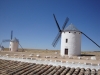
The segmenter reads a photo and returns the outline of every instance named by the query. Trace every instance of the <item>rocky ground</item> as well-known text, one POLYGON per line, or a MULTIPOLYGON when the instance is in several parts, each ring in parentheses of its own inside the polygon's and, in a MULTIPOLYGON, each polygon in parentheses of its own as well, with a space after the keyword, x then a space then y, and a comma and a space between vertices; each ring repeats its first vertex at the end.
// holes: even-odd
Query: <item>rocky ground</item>
POLYGON ((61 56, 60 55, 60 51, 58 50, 49 50, 45 49, 47 50, 33 49, 25 49, 23 53, 20 49, 19 52, 12 52, 8 51, 8 49, 3 50, 5 51, 0 51, 0 55, 2 56, 6 56, 9 55, 9 57, 16 57, 23 58, 21 57, 26 58, 31 58, 45 60, 45 59, 55 61, 55 60, 58 61, 66 62, 64 61, 73 62, 80 63, 78 62, 83 63, 88 63, 99 64, 100 62, 100 52, 83 52, 82 51, 81 56, 76 56, 68 57, 67 55, 63 57, 61 56))

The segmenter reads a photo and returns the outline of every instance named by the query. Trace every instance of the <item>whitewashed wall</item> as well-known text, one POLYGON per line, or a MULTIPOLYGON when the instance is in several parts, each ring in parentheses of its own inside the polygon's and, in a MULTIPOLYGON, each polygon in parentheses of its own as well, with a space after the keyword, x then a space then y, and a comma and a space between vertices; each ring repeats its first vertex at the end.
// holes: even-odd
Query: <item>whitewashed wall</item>
POLYGON ((62 32, 61 41, 61 54, 62 56, 65 55, 65 48, 68 48, 68 56, 76 56, 81 54, 81 33, 79 32, 73 33, 76 31, 65 31, 67 32, 62 32), (68 42, 66 44, 66 39, 68 39, 68 42), (70 32, 70 33, 69 34, 69 32, 70 32))
POLYGON ((11 51, 18 51, 19 42, 13 41, 11 41, 10 45, 11 43, 11 51))
POLYGON ((9 47, 9 51, 11 51, 11 43, 10 41, 9 47))

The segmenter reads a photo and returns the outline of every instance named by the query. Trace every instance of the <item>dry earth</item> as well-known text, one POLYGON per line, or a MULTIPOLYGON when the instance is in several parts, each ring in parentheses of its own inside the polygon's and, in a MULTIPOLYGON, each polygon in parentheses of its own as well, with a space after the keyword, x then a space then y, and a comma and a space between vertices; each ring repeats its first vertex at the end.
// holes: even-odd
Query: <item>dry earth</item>
POLYGON ((81 63, 86 63, 99 64, 100 62, 100 52, 99 51, 97 52, 84 52, 80 53, 83 55, 79 56, 74 56, 70 58, 66 55, 67 56, 61 57, 60 54, 60 50, 48 50, 34 49, 24 49, 24 51, 23 53, 21 49, 20 48, 19 52, 12 52, 8 51, 8 49, 3 50, 5 51, 0 51, 0 55, 2 56, 6 56, 4 55, 9 54, 9 57, 17 57, 22 58, 22 57, 22 55, 26 55, 24 56, 23 57, 26 58, 30 58, 37 59, 46 60, 44 59, 55 61, 55 60, 58 61, 67 62, 65 61, 78 63, 80 62, 81 63), (91 60, 91 57, 96 57, 96 60, 91 60), (17 54, 19 56, 14 56, 14 54, 17 54), (30 57, 29 55, 32 54, 34 55, 30 57), (37 55, 40 55, 40 57, 35 56, 37 55), (77 58, 79 57, 82 59, 77 58), (45 57, 48 56, 48 58, 45 57))

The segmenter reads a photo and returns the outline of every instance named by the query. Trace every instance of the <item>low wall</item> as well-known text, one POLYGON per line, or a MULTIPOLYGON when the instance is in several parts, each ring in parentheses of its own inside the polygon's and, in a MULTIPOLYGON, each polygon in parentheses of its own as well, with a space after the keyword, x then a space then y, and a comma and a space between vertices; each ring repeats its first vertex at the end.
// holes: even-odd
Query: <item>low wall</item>
POLYGON ((99 64, 93 65, 94 64, 89 64, 85 63, 85 64, 78 63, 74 63, 64 62, 66 63, 54 61, 50 60, 51 61, 45 60, 46 61, 41 60, 27 59, 19 58, 15 58, 4 56, 0 56, 0 59, 7 60, 19 61, 24 62, 32 63, 41 64, 46 64, 56 66, 61 65, 62 66, 69 67, 74 68, 72 67, 77 68, 78 67, 88 69, 86 68, 95 69, 97 70, 100 69, 100 65, 99 64))

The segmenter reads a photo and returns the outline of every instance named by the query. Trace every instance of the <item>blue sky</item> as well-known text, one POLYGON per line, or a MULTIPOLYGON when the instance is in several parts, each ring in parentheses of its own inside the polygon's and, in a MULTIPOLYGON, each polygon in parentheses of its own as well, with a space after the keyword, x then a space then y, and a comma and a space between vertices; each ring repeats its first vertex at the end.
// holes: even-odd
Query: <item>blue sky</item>
MULTIPOLYGON (((67 25, 67 26, 72 23, 80 30, 90 37, 92 39, 98 44, 100 45, 100 0, 0 0, 0 42, 4 39, 10 39, 10 33, 12 29, 13 31, 13 37, 15 37, 19 39, 21 45, 25 48, 45 49, 58 49, 60 50, 60 40, 58 43, 56 47, 54 48, 53 48, 52 43, 58 32, 58 30, 56 26, 56 24, 53 17, 53 13, 55 14, 57 19, 60 26, 61 28, 67 16, 70 20, 69 21, 67 25)), ((96 50, 100 50, 98 47, 85 37, 82 34, 82 50, 89 50, 91 51, 96 50)), ((2 44, 4 47, 8 47, 9 45, 9 43, 4 43, 2 44)))

